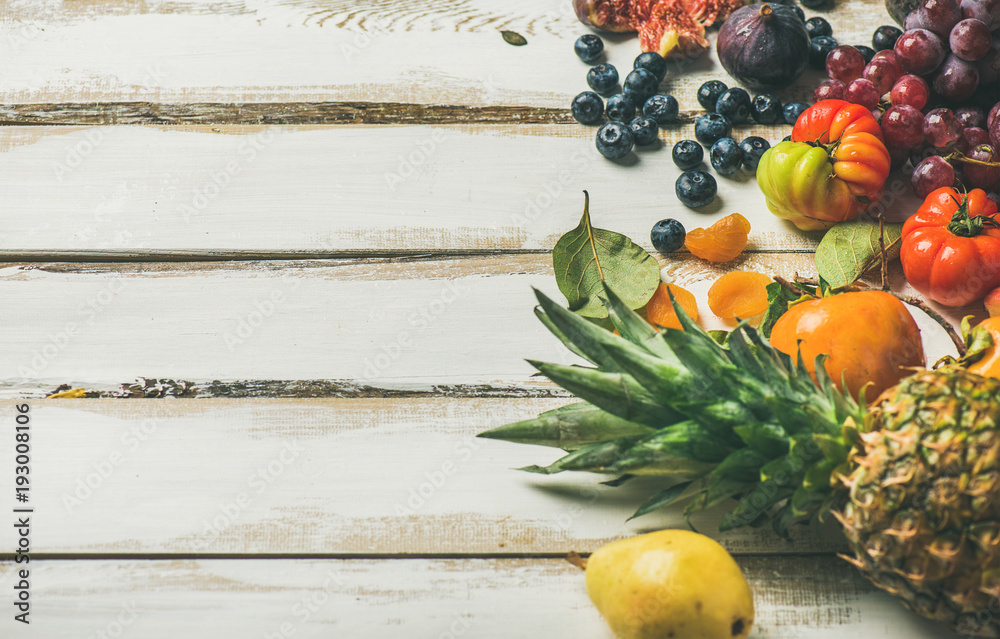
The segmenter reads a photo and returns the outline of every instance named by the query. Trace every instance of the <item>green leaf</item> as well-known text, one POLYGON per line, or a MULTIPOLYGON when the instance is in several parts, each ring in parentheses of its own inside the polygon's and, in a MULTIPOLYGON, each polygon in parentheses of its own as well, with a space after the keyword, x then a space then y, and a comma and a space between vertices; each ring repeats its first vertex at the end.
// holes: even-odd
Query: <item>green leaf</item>
MULTIPOLYGON (((879 225, 877 221, 859 219, 839 224, 830 229, 822 239, 815 253, 815 260, 819 276, 833 288, 839 288, 853 283, 869 270, 879 264, 881 260, 879 246, 879 225)), ((898 257, 900 252, 902 224, 884 224, 886 258, 892 260, 898 257)))
POLYGON ((631 520, 670 505, 682 497, 688 489, 694 482, 690 481, 677 484, 659 492, 642 504, 629 519, 631 520))
POLYGON ((527 40, 520 34, 516 32, 502 29, 501 34, 505 42, 514 46, 523 46, 527 44, 527 40))
POLYGON ((603 293, 603 283, 607 284, 630 309, 642 308, 649 300, 660 283, 659 265, 651 255, 624 235, 592 226, 589 211, 589 194, 585 191, 584 211, 579 225, 558 239, 553 251, 553 265, 558 286, 567 299, 570 309, 586 317, 603 318, 608 316, 608 310, 600 299, 603 293))
POLYGON ((765 338, 769 338, 774 325, 777 321, 788 309, 790 303, 796 301, 800 298, 776 282, 772 282, 766 286, 768 297, 768 306, 763 316, 758 330, 765 338))
POLYGON ((505 425, 479 434, 478 437, 521 443, 556 447, 568 450, 576 449, 588 444, 597 443, 627 436, 648 435, 655 431, 651 427, 624 420, 585 402, 568 405, 542 413, 535 418, 505 425))

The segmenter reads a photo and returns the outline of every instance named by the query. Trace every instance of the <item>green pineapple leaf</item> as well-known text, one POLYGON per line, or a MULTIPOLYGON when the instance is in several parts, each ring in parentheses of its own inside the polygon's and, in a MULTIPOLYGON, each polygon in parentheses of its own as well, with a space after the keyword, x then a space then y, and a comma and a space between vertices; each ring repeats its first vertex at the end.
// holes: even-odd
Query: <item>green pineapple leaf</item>
POLYGON ((643 503, 628 520, 629 521, 668 506, 682 498, 690 487, 695 483, 693 480, 676 484, 657 493, 643 503))
POLYGON ((654 428, 622 419, 586 402, 579 402, 542 413, 535 418, 509 424, 478 434, 478 437, 521 443, 555 447, 567 450, 574 450, 589 444, 612 440, 621 437, 653 434, 654 428))
POLYGON ((660 282, 659 265, 651 255, 624 235, 592 226, 589 211, 589 194, 584 190, 585 200, 584 210, 579 226, 560 237, 553 249, 553 264, 557 285, 568 301, 570 309, 586 317, 603 318, 608 316, 608 311, 600 299, 605 285, 614 290, 631 309, 641 308, 650 300, 660 282))

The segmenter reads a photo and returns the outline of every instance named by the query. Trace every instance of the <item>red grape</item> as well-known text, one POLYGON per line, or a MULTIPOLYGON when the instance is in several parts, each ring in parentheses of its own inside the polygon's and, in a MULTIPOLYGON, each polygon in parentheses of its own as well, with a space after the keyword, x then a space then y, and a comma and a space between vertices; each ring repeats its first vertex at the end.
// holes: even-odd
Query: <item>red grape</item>
POLYGON ((956 118, 963 128, 978 127, 984 127, 986 122, 986 118, 983 110, 975 106, 965 106, 955 109, 954 113, 956 118))
POLYGON ((984 23, 974 18, 959 21, 952 30, 949 37, 949 43, 951 51, 960 58, 967 61, 974 61, 983 57, 989 50, 992 43, 992 37, 988 28, 984 23))
POLYGON ((874 60, 864 68, 863 77, 872 82, 879 94, 882 95, 888 92, 903 73, 899 65, 885 59, 879 60, 874 60))
POLYGON ((936 34, 942 38, 947 38, 951 30, 962 18, 962 13, 956 0, 923 0, 917 10, 921 22, 924 28, 936 34))
POLYGON ((992 120, 987 129, 990 137, 990 143, 995 149, 1000 147, 1000 117, 997 117, 992 120))
POLYGON ((844 99, 852 103, 862 105, 871 110, 876 109, 880 96, 874 84, 869 80, 863 78, 859 78, 852 81, 846 88, 844 92, 844 99))
POLYGON ((903 28, 904 31, 908 31, 913 29, 924 28, 919 17, 918 11, 915 9, 906 16, 904 21, 903 28))
POLYGON ((987 124, 986 128, 991 129, 994 121, 997 117, 998 113, 1000 113, 1000 102, 996 102, 990 110, 987 116, 986 122, 987 124))
POLYGON ((921 75, 927 74, 938 68, 946 57, 946 51, 941 39, 933 33, 925 29, 915 29, 906 32, 897 40, 894 49, 899 65, 905 72, 921 75))
POLYGON ((924 116, 923 133, 927 142, 936 147, 945 147, 957 141, 961 136, 962 128, 951 109, 939 108, 930 111, 924 116))
POLYGON ((890 102, 894 105, 907 105, 919 110, 924 108, 929 98, 930 88, 927 82, 922 78, 915 75, 910 74, 900 77, 893 86, 890 93, 890 102))
POLYGON ((877 52, 872 58, 872 61, 879 59, 886 59, 898 65, 898 60, 895 53, 892 49, 888 49, 877 52))
POLYGON ((988 85, 994 84, 1000 81, 1000 40, 994 40, 990 48, 983 57, 976 61, 976 66, 980 73, 980 83, 988 85))
POLYGON ((884 138, 887 145, 903 150, 913 149, 924 141, 923 126, 923 115, 919 110, 907 105, 891 106, 884 114, 880 123, 884 138))
POLYGON ((864 56, 855 47, 847 45, 841 45, 829 52, 826 58, 826 68, 828 76, 845 84, 861 76, 865 66, 864 56))
MULTIPOLYGON (((963 169, 968 186, 989 191, 995 190, 1000 183, 1000 166, 995 167, 963 162, 963 169)), ((975 146, 967 156, 972 159, 987 162, 996 162, 998 158, 993 146, 986 144, 975 146)))
POLYGON ((968 127, 963 129, 962 136, 959 141, 958 147, 963 153, 967 153, 972 149, 983 144, 990 144, 991 140, 987 130, 979 127, 968 127))
POLYGON ((961 0, 960 7, 964 19, 973 18, 983 21, 990 30, 1000 25, 1000 0, 961 0))
POLYGON ((844 99, 845 86, 844 83, 838 80, 829 79, 821 82, 814 91, 813 96, 814 103, 828 99, 835 99, 839 100, 844 99))
POLYGON ((955 175, 954 168, 940 156, 932 156, 925 159, 917 165, 911 177, 911 184, 917 196, 925 199, 930 193, 939 188, 953 186, 955 182, 955 175))
POLYGON ((947 100, 955 102, 960 102, 969 98, 974 94, 979 84, 979 73, 975 65, 950 53, 938 70, 933 81, 933 87, 936 92, 947 100))

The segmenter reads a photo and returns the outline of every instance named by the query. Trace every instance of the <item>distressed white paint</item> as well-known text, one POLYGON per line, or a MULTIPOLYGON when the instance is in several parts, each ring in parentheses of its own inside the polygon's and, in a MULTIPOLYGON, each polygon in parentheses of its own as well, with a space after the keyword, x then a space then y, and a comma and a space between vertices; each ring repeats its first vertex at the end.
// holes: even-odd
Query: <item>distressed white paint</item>
MULTIPOLYGON (((140 376, 198 380, 281 379, 344 379, 391 387, 427 387, 437 384, 528 382, 533 370, 522 358, 574 361, 533 315, 533 286, 560 300, 547 255, 394 263, 374 261, 327 266, 276 262, 223 264, 206 266, 94 266, 56 265, 48 269, 12 266, 0 271, 0 295, 13 302, 0 307, 0 353, 0 379, 8 383, 122 383, 140 376)), ((665 262, 674 282, 689 287, 698 301, 703 323, 708 328, 726 327, 706 306, 707 289, 723 271, 739 268, 788 277, 811 272, 808 255, 752 255, 720 269, 694 258, 665 262)), ((929 361, 954 350, 941 328, 915 310, 923 335, 929 361)), ((957 321, 965 312, 984 314, 981 308, 950 309, 949 315, 957 321)), ((906 290, 898 273, 893 286, 906 290)))
MULTIPOLYGON (((561 235, 579 223, 585 189, 590 192, 593 223, 625 234, 651 250, 649 234, 654 222, 672 216, 689 229, 707 225, 736 210, 751 221, 750 250, 807 251, 814 247, 819 236, 803 233, 769 213, 753 176, 718 177, 719 198, 703 210, 689 210, 674 196, 674 182, 681 171, 669 159, 672 142, 635 153, 634 161, 623 164, 606 160, 593 148, 593 128, 570 126, 521 126, 287 128, 283 127, 164 128, 142 127, 15 127, 0 129, 0 225, 0 253, 122 251, 140 256, 149 251, 331 254, 339 252, 460 251, 550 249, 561 235)), ((903 219, 917 207, 914 198, 890 198, 889 213, 903 219)), ((886 194, 909 192, 908 180, 893 177, 886 194)), ((785 132, 757 130, 777 142, 785 132)), ((675 130, 662 136, 675 140, 691 134, 675 130)))
MULTIPOLYGON (((582 639, 612 639, 612 634, 586 596, 582 572, 563 560, 352 560, 50 561, 32 562, 35 604, 29 628, 14 622, 11 613, 0 615, 0 631, 6 636, 52 639, 74 639, 103 633, 148 639, 244 637, 324 639, 334 636, 366 638, 403 636, 418 639, 521 637, 578 637, 582 639)), ((950 639, 956 636, 938 625, 920 619, 830 558, 793 559, 763 558, 740 561, 755 593, 755 639, 840 639, 851 636, 893 639, 950 639)), ((0 564, 0 586, 12 589, 12 564, 0 564)))
MULTIPOLYGON (((587 67, 572 52, 572 40, 589 30, 574 18, 569 0, 520 1, 497 4, 484 0, 437 2, 330 3, 266 1, 215 4, 86 2, 40 7, 26 2, 9 3, 0 26, 0 94, 5 102, 151 101, 159 102, 306 100, 321 101, 398 101, 431 104, 506 104, 565 107, 573 95, 586 88, 584 77, 587 67), (530 44, 514 48, 500 39, 500 28, 524 32, 530 44)), ((852 0, 827 13, 841 42, 867 45, 876 26, 891 22, 879 0, 852 0)), ((687 108, 698 109, 693 91, 709 76, 729 80, 715 59, 714 48, 706 57, 675 68, 667 85, 687 108)), ((640 49, 634 37, 608 37, 608 59, 624 72, 640 49)), ((810 73, 790 95, 808 95, 818 76, 810 73)))

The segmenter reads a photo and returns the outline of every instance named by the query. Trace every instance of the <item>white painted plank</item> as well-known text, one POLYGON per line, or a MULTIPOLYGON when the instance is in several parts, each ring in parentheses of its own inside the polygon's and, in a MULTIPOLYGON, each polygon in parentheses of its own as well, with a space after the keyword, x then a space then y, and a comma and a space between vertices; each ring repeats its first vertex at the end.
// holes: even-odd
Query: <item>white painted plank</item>
MULTIPOLYGON (((103 561, 33 561, 31 626, 15 623, 11 604, 0 618, 0 631, 6 636, 70 639, 85 636, 127 636, 151 639, 241 637, 287 638, 374 637, 410 637, 416 639, 519 637, 577 637, 581 639, 612 639, 612 634, 588 599, 581 571, 563 560, 391 560, 385 561, 287 560, 103 561)), ((747 558, 740 562, 754 590, 756 615, 753 639, 839 639, 850 636, 892 639, 950 639, 955 634, 908 612, 888 595, 876 591, 844 563, 832 558, 747 558)), ((12 563, 0 564, 0 585, 10 593, 14 583, 12 563)))
MULTIPOLYGON (((160 554, 302 554, 374 555, 562 554, 570 550, 589 553, 608 541, 639 532, 686 525, 678 508, 625 523, 645 499, 668 484, 654 480, 635 480, 617 489, 599 485, 602 475, 567 473, 549 478, 513 470, 531 464, 549 464, 561 455, 560 450, 476 439, 477 433, 566 404, 569 399, 447 399, 255 400, 178 400, 165 402, 113 400, 53 400, 29 402, 32 483, 28 505, 35 509, 32 548, 36 553, 160 554)), ((732 532, 718 538, 735 553, 831 551, 843 547, 836 531, 799 530, 794 544, 779 539, 769 528, 732 532)), ((724 511, 696 517, 697 527, 714 532, 724 511)), ((0 441, 0 456, 14 459, 13 436, 0 441)), ((3 549, 13 552, 17 537, 11 531, 0 536, 3 549)), ((14 424, 14 404, 2 404, 2 422, 14 424)))
MULTIPOLYGON (((569 0, 514 0, 497 5, 486 0, 450 0, 446 2, 333 2, 256 0, 244 2, 89 2, 52 5, 24 1, 6 3, 0 33, 4 54, 0 60, 0 93, 6 103, 142 101, 163 102, 236 101, 397 101, 427 104, 496 104, 565 107, 572 96, 585 88, 585 65, 572 54, 572 40, 589 30, 575 19, 569 0), (511 47, 500 38, 499 29, 518 30, 530 40, 526 47, 511 47)), ((876 26, 891 22, 880 0, 848 0, 826 14, 843 43, 868 44, 876 26)), ((686 108, 697 108, 693 90, 708 77, 727 78, 711 54, 673 70, 668 85, 686 108)), ((609 60, 621 69, 629 69, 640 48, 636 38, 616 38, 609 41, 609 60)), ((818 76, 810 75, 801 83, 809 94, 818 76)))
MULTIPOLYGON (((584 188, 591 193, 594 224, 626 234, 651 250, 649 233, 656 220, 676 218, 688 229, 709 225, 724 214, 739 211, 751 221, 750 251, 807 251, 816 246, 818 235, 803 233, 769 213, 753 176, 719 177, 719 197, 712 206, 695 212, 677 200, 673 185, 680 171, 670 160, 671 141, 692 135, 689 130, 662 133, 667 144, 637 154, 633 164, 606 161, 593 147, 592 128, 552 125, 483 127, 356 127, 314 128, 200 127, 193 129, 138 127, 13 127, 0 130, 0 221, 7 231, 0 236, 0 254, 114 252, 139 256, 167 253, 241 254, 379 252, 549 250, 561 234, 576 226, 582 213, 584 188)), ((892 198, 889 214, 903 219, 917 208, 915 198, 892 198)), ((904 178, 893 178, 889 184, 897 194, 910 189, 904 178)), ((784 133, 775 129, 769 133, 776 143, 784 133)))
MULTIPOLYGON (((94 265, 10 266, 0 271, 0 295, 15 302, 0 307, 0 353, 0 379, 8 384, 121 383, 144 377, 202 380, 277 379, 344 379, 397 388, 458 384, 527 382, 533 371, 522 357, 571 362, 566 352, 533 316, 533 286, 560 300, 547 255, 532 255, 407 262, 363 261, 336 265, 267 263, 198 265, 94 265)), ((787 276, 812 272, 810 256, 755 254, 719 268, 693 258, 663 261, 673 281, 689 287, 698 299, 706 328, 726 326, 707 309, 707 289, 722 272, 737 268, 787 276)), ((930 362, 954 349, 941 328, 916 311, 930 362)), ((984 316, 983 308, 969 307, 947 311, 955 321, 967 312, 984 316)), ((893 288, 906 290, 897 272, 893 288)))

